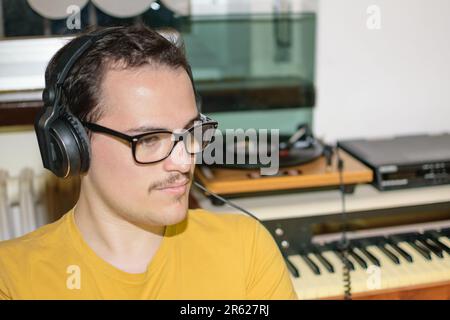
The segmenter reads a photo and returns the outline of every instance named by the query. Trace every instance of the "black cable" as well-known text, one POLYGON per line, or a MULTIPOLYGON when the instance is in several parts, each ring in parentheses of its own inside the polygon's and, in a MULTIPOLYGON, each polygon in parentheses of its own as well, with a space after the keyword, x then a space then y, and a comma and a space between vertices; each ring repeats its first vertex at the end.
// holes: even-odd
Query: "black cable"
POLYGON ((264 225, 261 220, 247 210, 241 207, 227 199, 224 198, 210 191, 205 187, 196 181, 193 181, 194 184, 203 191, 208 194, 209 194, 218 199, 234 208, 243 212, 252 217, 259 222, 264 226, 264 225))
MULTIPOLYGON (((344 260, 348 260, 349 250, 349 241, 347 237, 348 222, 347 218, 345 192, 345 186, 343 180, 343 176, 344 162, 340 156, 339 152, 339 148, 336 146, 337 165, 339 174, 339 182, 341 198, 342 208, 342 212, 341 216, 342 220, 342 236, 338 246, 344 260)), ((351 277, 349 268, 343 260, 343 273, 344 295, 344 300, 352 300, 351 289, 351 277)))

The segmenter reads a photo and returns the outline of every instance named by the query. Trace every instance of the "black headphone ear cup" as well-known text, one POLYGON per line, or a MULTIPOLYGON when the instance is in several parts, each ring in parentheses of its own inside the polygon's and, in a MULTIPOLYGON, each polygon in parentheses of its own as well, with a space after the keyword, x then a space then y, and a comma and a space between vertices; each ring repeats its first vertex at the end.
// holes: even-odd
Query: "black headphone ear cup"
POLYGON ((53 123, 50 129, 51 145, 53 157, 53 172, 59 177, 65 177, 78 175, 87 171, 89 166, 90 156, 90 147, 88 138, 86 133, 80 122, 76 118, 67 113, 53 123))
POLYGON ((68 153, 65 146, 64 137, 67 137, 68 134, 67 129, 59 118, 50 126, 49 131, 50 145, 49 145, 51 157, 52 158, 48 160, 51 162, 49 169, 57 176, 63 178, 69 175, 69 166, 68 153))
POLYGON ((66 112, 66 120, 70 123, 74 137, 77 143, 79 150, 80 166, 79 173, 84 173, 88 171, 90 162, 90 156, 91 152, 90 147, 90 141, 88 136, 84 127, 78 119, 72 115, 66 112))

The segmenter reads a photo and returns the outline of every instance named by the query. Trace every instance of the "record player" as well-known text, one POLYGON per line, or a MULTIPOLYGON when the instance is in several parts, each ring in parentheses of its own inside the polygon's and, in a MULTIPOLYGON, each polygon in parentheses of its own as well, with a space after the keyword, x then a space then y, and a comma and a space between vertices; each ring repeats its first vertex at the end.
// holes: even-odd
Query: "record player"
POLYGON ((295 166, 310 162, 318 158, 325 153, 328 147, 315 138, 307 124, 303 124, 298 127, 296 132, 291 135, 279 135, 278 141, 271 141, 271 135, 267 136, 267 141, 263 140, 267 145, 261 145, 260 137, 254 140, 248 139, 243 139, 239 141, 234 140, 234 143, 229 143, 230 139, 225 135, 224 139, 223 148, 224 159, 234 159, 229 163, 215 163, 212 167, 218 168, 235 169, 259 169, 265 166, 260 160, 259 153, 266 153, 270 154, 276 150, 279 155, 279 163, 280 167, 295 166), (239 158, 244 161, 238 161, 239 158))
MULTIPOLYGON (((269 194, 304 191, 319 189, 331 189, 340 187, 340 179, 337 167, 337 155, 334 148, 315 138, 307 125, 301 125, 292 136, 280 136, 279 145, 274 144, 268 139, 267 148, 273 151, 274 147, 279 147, 279 169, 275 175, 265 175, 261 174, 262 163, 249 163, 248 161, 252 153, 259 152, 258 147, 247 141, 230 146, 224 143, 223 147, 224 153, 234 153, 235 158, 240 154, 245 156, 245 163, 198 165, 195 172, 195 179, 212 192, 228 198, 269 194)), ((352 193, 356 184, 369 183, 373 180, 372 170, 343 150, 339 150, 339 156, 344 162, 344 168, 342 174, 342 180, 345 192, 352 193)))

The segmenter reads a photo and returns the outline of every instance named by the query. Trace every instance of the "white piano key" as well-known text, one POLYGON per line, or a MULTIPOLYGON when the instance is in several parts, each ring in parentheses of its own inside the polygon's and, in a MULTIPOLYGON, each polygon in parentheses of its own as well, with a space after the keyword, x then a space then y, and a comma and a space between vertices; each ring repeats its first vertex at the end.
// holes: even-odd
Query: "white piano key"
POLYGON ((315 285, 314 292, 313 296, 310 298, 314 299, 328 296, 329 292, 330 286, 328 279, 324 273, 323 273, 317 260, 310 254, 308 256, 315 264, 319 266, 321 273, 320 275, 315 274, 304 260, 302 258, 300 264, 302 268, 307 269, 307 271, 306 276, 309 277, 314 284, 315 285))
POLYGON ((394 267, 398 270, 400 270, 401 281, 400 286, 406 286, 411 284, 411 278, 416 274, 422 272, 415 264, 415 260, 413 256, 411 251, 416 249, 409 247, 408 251, 408 245, 405 241, 404 245, 405 247, 397 245, 400 249, 403 249, 406 253, 410 255, 414 262, 409 262, 406 258, 396 251, 392 245, 388 243, 386 247, 398 257, 400 261, 400 265, 394 264, 389 258, 390 265, 394 267))
POLYGON ((407 275, 408 285, 413 285, 430 282, 429 273, 435 270, 430 266, 426 259, 406 242, 400 242, 396 244, 402 249, 406 251, 412 258, 413 262, 408 265, 405 270, 405 277, 407 275))
POLYGON ((300 272, 300 278, 295 278, 291 277, 293 280, 294 287, 299 298, 300 299, 314 299, 317 297, 318 279, 312 272, 299 255, 292 255, 288 257, 291 261, 300 272))
POLYGON ((433 253, 432 260, 427 260, 418 252, 405 242, 399 242, 398 246, 405 250, 413 257, 414 261, 411 268, 414 271, 410 279, 410 285, 429 283, 439 281, 445 276, 444 271, 437 258, 433 253))
POLYGON ((446 238, 448 237, 441 236, 443 237, 439 237, 438 240, 439 240, 448 247, 450 248, 450 239, 446 238))
POLYGON ((449 261, 446 256, 444 251, 442 259, 435 254, 431 252, 432 260, 431 264, 435 267, 438 272, 438 281, 440 281, 444 279, 450 275, 449 273, 450 269, 449 261))
MULTIPOLYGON (((375 246, 369 246, 367 249, 379 259, 381 266, 381 289, 388 289, 405 286, 409 285, 408 268, 408 262, 405 260, 399 257, 400 261, 400 264, 395 264, 384 252, 374 245, 375 246)), ((392 248, 391 252, 398 256, 392 248)), ((386 248, 389 250, 390 248, 386 248)))
POLYGON ((343 263, 334 253, 330 251, 326 251, 321 254, 332 264, 334 269, 334 273, 327 274, 327 280, 331 285, 329 289, 330 294, 328 295, 331 297, 339 297, 344 295, 343 271, 343 263))
MULTIPOLYGON (((443 259, 441 259, 442 263, 445 267, 446 270, 445 270, 444 274, 448 276, 448 280, 450 280, 450 254, 443 251, 443 259)), ((450 240, 449 240, 445 237, 442 237, 438 238, 438 240, 445 245, 450 248, 450 240)))
MULTIPOLYGON (((307 256, 317 265, 318 265, 321 271, 321 275, 319 276, 320 280, 320 285, 317 293, 317 297, 320 298, 333 296, 334 295, 336 291, 336 287, 339 286, 337 279, 335 276, 335 273, 330 273, 320 262, 314 255, 310 254, 307 256)), ((326 259, 328 259, 327 256, 326 259)))
POLYGON ((347 259, 352 262, 354 266, 354 270, 350 270, 351 284, 352 292, 356 293, 363 292, 368 290, 367 285, 368 273, 367 275, 366 269, 365 269, 358 264, 356 260, 352 256, 348 255, 347 259))

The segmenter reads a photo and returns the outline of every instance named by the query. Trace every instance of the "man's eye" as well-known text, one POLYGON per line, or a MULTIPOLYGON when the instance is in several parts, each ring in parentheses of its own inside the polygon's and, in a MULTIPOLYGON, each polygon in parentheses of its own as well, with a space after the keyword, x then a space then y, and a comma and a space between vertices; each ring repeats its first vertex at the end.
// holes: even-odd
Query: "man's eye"
POLYGON ((154 145, 160 141, 160 138, 157 136, 148 136, 150 137, 145 137, 140 140, 140 143, 145 146, 150 146, 154 145))

